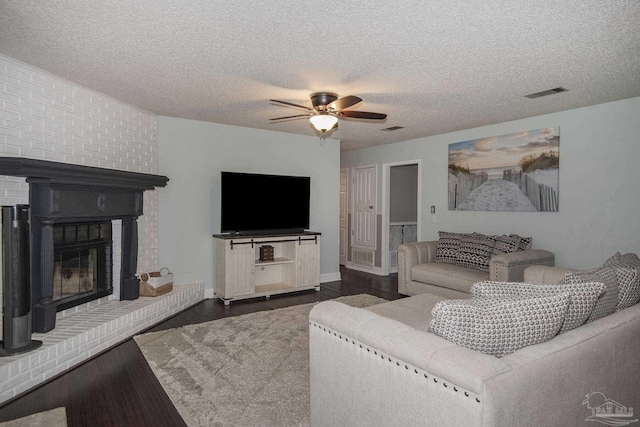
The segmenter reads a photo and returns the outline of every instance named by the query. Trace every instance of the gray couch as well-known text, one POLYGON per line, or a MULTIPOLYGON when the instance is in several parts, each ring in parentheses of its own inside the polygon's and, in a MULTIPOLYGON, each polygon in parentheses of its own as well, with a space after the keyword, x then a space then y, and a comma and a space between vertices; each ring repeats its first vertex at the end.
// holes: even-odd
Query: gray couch
MULTIPOLYGON (((500 359, 461 347, 426 331, 430 321, 430 313, 435 303, 446 298, 426 293, 415 296, 381 304, 365 309, 355 308, 333 301, 323 302, 314 307, 310 315, 310 363, 311 425, 315 427, 344 425, 359 426, 579 426, 595 424, 584 421, 593 414, 603 395, 622 406, 640 408, 640 389, 638 382, 640 365, 640 303, 557 336, 546 342, 522 348, 500 359)), ((552 267, 529 267, 525 273, 524 281, 555 283, 563 277, 566 270, 552 267)))
POLYGON ((475 283, 487 280, 509 282, 522 282, 525 268, 534 265, 554 266, 555 258, 553 253, 545 250, 526 250, 495 256, 489 261, 489 273, 453 264, 435 262, 438 241, 425 241, 400 245, 398 249, 398 292, 404 295, 415 295, 423 293, 428 293, 452 299, 468 297, 471 286, 475 283))

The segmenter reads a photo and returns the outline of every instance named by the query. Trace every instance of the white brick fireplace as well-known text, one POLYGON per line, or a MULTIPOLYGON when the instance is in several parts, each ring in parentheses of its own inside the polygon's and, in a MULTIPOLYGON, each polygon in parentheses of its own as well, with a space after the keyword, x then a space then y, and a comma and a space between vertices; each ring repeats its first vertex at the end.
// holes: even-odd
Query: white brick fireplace
MULTIPOLYGON (((157 174, 157 119, 155 115, 12 59, 0 54, 0 156, 13 157, 22 157, 151 174, 157 174)), ((142 272, 157 268, 157 191, 144 191, 144 215, 138 220, 139 240, 138 266, 142 272)), ((0 170, 0 205, 28 204, 28 185, 23 178, 3 176, 0 170)))
MULTIPOLYGON (((20 157, 157 175, 157 119, 155 115, 0 54, 0 157, 20 157)), ((41 348, 21 356, 0 358, 0 404, 68 369, 203 299, 203 284, 177 286, 173 292, 156 298, 142 298, 132 301, 118 301, 116 297, 119 291, 116 286, 112 296, 58 313, 55 330, 44 334, 34 334, 33 338, 45 342, 41 348)), ((157 190, 144 191, 143 202, 144 214, 138 218, 138 272, 158 270, 157 229, 157 190)), ((5 176, 0 170, 0 205, 29 204, 29 187, 24 178, 5 176)), ((114 221, 113 240, 117 240, 120 234, 118 221, 114 221)), ((114 253, 114 278, 119 268, 119 253, 114 253)), ((113 242, 117 252, 120 245, 113 242)))
MULTIPOLYGON (((153 174, 157 174, 157 119, 155 115, 0 54, 0 156, 13 157, 22 157, 153 174)), ((153 190, 144 192, 144 215, 138 219, 138 271, 150 271, 157 268, 157 193, 153 190)), ((29 204, 29 187, 24 178, 5 176, 0 172, 0 205, 29 204)))

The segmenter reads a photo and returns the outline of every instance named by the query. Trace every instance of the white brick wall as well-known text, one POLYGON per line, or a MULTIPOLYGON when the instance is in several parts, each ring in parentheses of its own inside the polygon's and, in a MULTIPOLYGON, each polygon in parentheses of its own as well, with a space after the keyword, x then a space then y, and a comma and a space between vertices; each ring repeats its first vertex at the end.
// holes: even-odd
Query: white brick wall
MULTIPOLYGON (((24 157, 153 174, 157 174, 157 119, 154 115, 0 54, 0 156, 24 157)), ((58 314, 57 328, 48 334, 34 334, 34 339, 41 339, 45 344, 39 350, 22 355, 0 359, 0 403, 9 399, 78 364, 101 351, 170 316, 203 299, 203 284, 187 286, 158 298, 141 298, 135 301, 110 301, 88 309, 79 308, 58 314), (86 322, 78 322, 84 315, 86 322)), ((138 271, 157 270, 157 195, 155 191, 146 191, 144 195, 144 215, 138 219, 139 243, 138 271)), ((0 205, 28 204, 28 184, 21 178, 2 176, 0 170, 0 205)), ((114 248, 114 270, 119 270, 119 248, 114 248)), ((114 227, 116 231, 120 229, 119 221, 114 227)))
MULTIPOLYGON (((157 117, 152 114, 0 54, 0 156, 17 156, 153 174, 157 173, 157 117)), ((139 218, 139 248, 138 271, 157 270, 157 195, 155 191, 146 191, 144 197, 144 215, 139 218)), ((0 175, 0 205, 28 204, 28 186, 24 179, 0 175)))

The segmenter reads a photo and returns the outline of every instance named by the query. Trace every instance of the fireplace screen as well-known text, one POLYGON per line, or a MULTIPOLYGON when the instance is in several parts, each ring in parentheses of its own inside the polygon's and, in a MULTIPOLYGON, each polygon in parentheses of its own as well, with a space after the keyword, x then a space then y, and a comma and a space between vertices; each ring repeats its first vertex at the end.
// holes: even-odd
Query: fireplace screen
POLYGON ((52 303, 56 304, 59 311, 112 293, 112 257, 111 222, 101 222, 99 223, 87 223, 58 225, 54 227, 54 266, 52 303))

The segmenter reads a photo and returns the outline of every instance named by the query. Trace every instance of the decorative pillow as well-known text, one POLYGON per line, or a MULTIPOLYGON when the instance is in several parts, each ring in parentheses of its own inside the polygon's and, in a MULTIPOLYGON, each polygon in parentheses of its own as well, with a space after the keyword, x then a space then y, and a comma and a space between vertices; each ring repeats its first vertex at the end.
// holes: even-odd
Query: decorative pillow
POLYGON ((508 300, 545 297, 568 293, 571 297, 571 302, 565 320, 559 333, 566 332, 584 324, 591 314, 599 298, 605 292, 605 284, 598 282, 576 284, 568 283, 561 283, 554 285, 549 285, 513 282, 496 282, 487 281, 474 284, 471 289, 472 298, 483 298, 503 300, 508 300))
POLYGON ((517 250, 520 251, 528 250, 531 248, 532 244, 532 237, 522 237, 511 233, 510 237, 517 238, 519 239, 518 248, 517 250))
POLYGON ((517 252, 519 245, 520 238, 503 235, 501 236, 493 236, 495 240, 494 248, 493 246, 492 251, 492 256, 500 255, 508 253, 517 252))
POLYGON ((563 283, 579 284, 593 282, 599 282, 603 283, 605 287, 605 291, 597 301, 591 314, 587 320, 586 323, 599 319, 613 313, 617 306, 619 294, 619 290, 617 274, 613 268, 603 267, 586 271, 570 271, 565 274, 565 279, 559 283, 563 283))
POLYGON ((633 253, 628 253, 626 254, 621 256, 623 262, 627 265, 636 267, 640 267, 640 259, 637 254, 633 253))
POLYGON ((616 312, 634 305, 640 301, 640 266, 636 266, 636 263, 632 254, 621 255, 620 253, 616 253, 604 263, 604 267, 610 267, 614 269, 618 278, 619 290, 618 302, 615 310, 616 312))
POLYGON ((446 300, 438 302, 433 308, 430 328, 431 332, 459 345, 470 349, 498 357, 502 357, 523 347, 547 341, 555 336, 563 325, 571 298, 569 293, 545 297, 504 301, 494 300, 446 300))
POLYGON ((468 236, 468 234, 439 231, 439 239, 436 252, 435 262, 449 263, 454 264, 456 263, 457 254, 460 244, 462 238, 468 236))
POLYGON ((456 264, 462 266, 486 272, 489 272, 489 263, 491 256, 491 252, 495 242, 494 237, 481 234, 473 233, 472 235, 468 235, 461 239, 456 258, 456 264))

